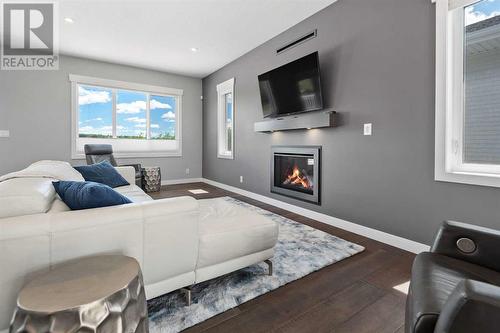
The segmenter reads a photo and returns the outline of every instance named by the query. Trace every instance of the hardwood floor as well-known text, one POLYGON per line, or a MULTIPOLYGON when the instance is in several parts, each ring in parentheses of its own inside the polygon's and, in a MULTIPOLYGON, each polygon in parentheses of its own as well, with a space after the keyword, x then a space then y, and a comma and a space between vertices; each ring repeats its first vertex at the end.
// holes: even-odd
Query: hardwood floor
POLYGON ((156 199, 188 195, 200 199, 228 196, 238 199, 361 245, 366 248, 364 252, 329 266, 234 308, 186 330, 185 332, 239 332, 373 332, 404 333, 404 312, 406 295, 392 287, 408 281, 414 254, 390 246, 370 239, 237 194, 203 183, 186 184, 164 186, 162 191, 151 195, 156 199), (203 189, 209 193, 196 195, 187 191, 191 189, 203 189))

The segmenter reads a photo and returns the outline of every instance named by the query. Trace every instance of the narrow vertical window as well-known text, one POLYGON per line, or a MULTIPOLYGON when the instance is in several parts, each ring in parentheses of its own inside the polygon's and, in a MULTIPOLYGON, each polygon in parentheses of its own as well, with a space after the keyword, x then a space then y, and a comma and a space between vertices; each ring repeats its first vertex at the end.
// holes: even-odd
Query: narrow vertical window
POLYGON ((233 159, 234 157, 234 78, 232 78, 218 85, 217 84, 218 106, 218 158, 233 159))
POLYGON ((232 93, 228 93, 226 94, 225 95, 225 103, 224 101, 226 111, 225 113, 226 117, 225 122, 225 133, 226 131, 225 140, 225 150, 228 151, 232 151, 233 141, 232 130, 233 132, 233 112, 232 93))

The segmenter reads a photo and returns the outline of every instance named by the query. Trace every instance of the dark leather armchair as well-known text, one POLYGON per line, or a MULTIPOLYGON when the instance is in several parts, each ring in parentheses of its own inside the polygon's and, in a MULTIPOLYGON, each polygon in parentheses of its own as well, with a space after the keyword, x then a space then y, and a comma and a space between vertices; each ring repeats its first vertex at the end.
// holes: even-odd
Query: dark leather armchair
MULTIPOLYGON (((118 165, 113 155, 112 145, 106 144, 85 144, 84 149, 86 157, 87 164, 89 165, 101 162, 107 160, 112 166, 118 166, 118 165)), ((119 165, 122 166, 133 166, 136 172, 135 177, 137 186, 142 187, 142 169, 140 164, 130 164, 126 165, 119 165)))
POLYGON ((443 223, 436 236, 430 251, 418 254, 413 264, 409 293, 407 298, 405 328, 406 333, 445 333, 500 332, 500 231, 462 223, 448 221, 443 223))

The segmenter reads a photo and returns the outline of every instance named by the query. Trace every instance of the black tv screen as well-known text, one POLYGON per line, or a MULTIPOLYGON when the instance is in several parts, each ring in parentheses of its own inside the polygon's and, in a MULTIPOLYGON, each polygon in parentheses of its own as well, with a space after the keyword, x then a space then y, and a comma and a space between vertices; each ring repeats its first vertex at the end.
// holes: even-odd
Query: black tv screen
POLYGON ((315 52, 306 56, 277 68, 258 76, 261 100, 264 117, 274 117, 296 113, 323 109, 322 93, 321 91, 318 52, 315 52))

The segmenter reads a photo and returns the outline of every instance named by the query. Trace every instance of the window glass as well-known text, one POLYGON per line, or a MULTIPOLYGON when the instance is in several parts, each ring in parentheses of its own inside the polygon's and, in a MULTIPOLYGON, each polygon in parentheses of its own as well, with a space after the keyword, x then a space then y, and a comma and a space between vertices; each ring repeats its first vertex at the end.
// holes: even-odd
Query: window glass
POLYGON ((150 138, 156 140, 176 140, 176 99, 171 96, 164 96, 150 95, 150 138))
POLYGON ((82 85, 78 85, 78 136, 82 138, 112 138, 112 122, 113 114, 112 91, 111 89, 96 87, 82 85))
POLYGON ((500 15, 500 0, 483 0, 464 8, 464 104, 463 139, 463 163, 488 164, 500 164, 500 15))
POLYGON ((147 118, 146 111, 147 95, 144 93, 119 90, 116 95, 116 138, 135 139, 146 139, 147 135, 147 118))
POLYGON ((226 134, 225 137, 225 145, 226 151, 232 151, 232 135, 233 127, 232 129, 233 123, 233 112, 232 93, 229 93, 225 94, 225 116, 226 114, 225 129, 226 134))

